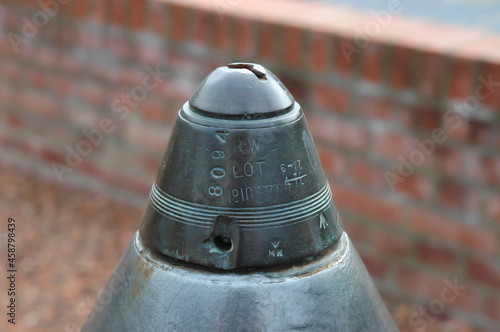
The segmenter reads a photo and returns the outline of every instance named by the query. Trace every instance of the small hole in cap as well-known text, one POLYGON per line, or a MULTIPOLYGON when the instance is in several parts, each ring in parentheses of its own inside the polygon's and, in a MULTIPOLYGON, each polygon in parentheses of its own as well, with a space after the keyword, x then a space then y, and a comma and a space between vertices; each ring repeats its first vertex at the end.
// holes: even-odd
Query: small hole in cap
POLYGON ((255 76, 261 80, 267 80, 265 69, 261 66, 247 63, 234 63, 227 65, 228 68, 241 69, 246 69, 252 72, 255 76))

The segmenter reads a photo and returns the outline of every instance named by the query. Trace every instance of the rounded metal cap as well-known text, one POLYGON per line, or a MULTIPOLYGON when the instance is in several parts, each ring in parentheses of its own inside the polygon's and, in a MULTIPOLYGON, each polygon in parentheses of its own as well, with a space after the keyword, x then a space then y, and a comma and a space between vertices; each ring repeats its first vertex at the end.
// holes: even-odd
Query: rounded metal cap
POLYGON ((159 172, 150 195, 150 200, 139 229, 141 237, 146 245, 155 251, 184 261, 222 269, 231 269, 279 265, 316 256, 332 246, 342 235, 342 226, 301 108, 280 81, 268 70, 260 65, 239 63, 218 68, 205 79, 191 99, 181 109, 159 172))
POLYGON ((248 119, 258 119, 271 117, 284 113, 293 106, 294 99, 282 83, 276 76, 261 65, 249 63, 233 63, 219 68, 208 75, 188 102, 194 111, 209 117, 232 119, 240 118, 244 115, 248 119))

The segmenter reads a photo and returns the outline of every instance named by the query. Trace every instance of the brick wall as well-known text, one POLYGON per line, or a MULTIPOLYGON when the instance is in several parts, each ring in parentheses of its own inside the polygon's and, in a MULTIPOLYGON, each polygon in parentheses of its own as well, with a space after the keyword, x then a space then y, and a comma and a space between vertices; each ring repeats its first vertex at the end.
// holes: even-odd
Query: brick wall
MULTIPOLYGON (((273 70, 302 105, 347 230, 386 300, 426 306, 428 312, 465 321, 488 330, 500 325, 500 136, 500 61, 499 38, 487 34, 404 19, 396 15, 368 15, 342 7, 290 1, 284 5, 282 1, 168 1, 124 0, 118 1, 46 0, 46 13, 36 1, 5 1, 0 8, 0 161, 29 168, 58 181, 52 165, 57 165, 62 183, 114 192, 143 205, 156 173, 178 110, 205 76, 217 66, 236 61, 259 62, 273 70), (450 301, 443 300, 443 293, 454 280, 468 287, 450 301), (145 86, 154 76, 151 72, 159 72, 154 89, 145 86), (367 38, 359 38, 361 30, 367 38)), ((410 326, 418 328, 426 312, 417 312, 410 326)))

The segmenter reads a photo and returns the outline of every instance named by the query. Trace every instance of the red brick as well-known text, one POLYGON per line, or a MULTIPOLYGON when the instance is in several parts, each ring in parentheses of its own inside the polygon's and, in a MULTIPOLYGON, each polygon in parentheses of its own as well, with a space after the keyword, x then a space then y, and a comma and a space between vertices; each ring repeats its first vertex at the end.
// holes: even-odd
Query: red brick
POLYGON ((372 277, 380 277, 382 278, 386 276, 388 268, 388 263, 378 258, 376 258, 370 255, 370 256, 360 252, 360 256, 365 266, 372 277))
MULTIPOLYGON (((60 14, 71 16, 75 15, 74 14, 74 5, 73 1, 62 5, 59 5, 57 13, 60 14)), ((26 5, 30 5, 31 6, 35 5, 35 1, 31 4, 29 0, 28 1, 24 1, 26 5)))
POLYGON ((14 61, 6 60, 2 60, 2 63, 0 63, 0 72, 4 78, 8 79, 9 82, 18 82, 22 77, 23 72, 23 68, 18 62, 14 61))
POLYGON ((423 175, 419 174, 412 174, 411 176, 405 177, 403 181, 397 182, 394 186, 396 192, 399 192, 420 200, 429 199, 432 197, 433 192, 433 188, 432 181, 427 177, 423 175))
POLYGON ((103 86, 94 82, 90 81, 85 81, 80 84, 78 90, 81 95, 86 102, 92 105, 97 109, 104 106, 108 96, 103 86))
POLYGON ((413 130, 414 120, 414 113, 416 107, 394 102, 393 107, 395 111, 393 116, 389 119, 395 122, 400 126, 408 130, 413 130))
POLYGON ((497 291, 496 294, 490 294, 491 297, 487 300, 486 311, 489 317, 500 322, 500 296, 497 291))
POLYGON ((334 54, 335 68, 340 74, 346 75, 351 72, 351 71, 354 66, 357 57, 361 51, 355 44, 352 39, 344 38, 338 38, 334 44, 334 54))
POLYGON ((436 146, 436 150, 434 155, 436 162, 435 164, 440 171, 445 174, 449 176, 459 176, 463 175, 464 154, 460 150, 456 148, 450 147, 436 146))
POLYGON ((493 253, 497 245, 496 235, 489 230, 481 227, 469 226, 458 220, 449 218, 438 213, 427 211, 421 208, 414 208, 411 214, 411 221, 414 229, 426 236, 431 236, 443 240, 448 243, 458 244, 474 251, 489 253, 493 253))
POLYGON ((457 260, 455 254, 449 250, 441 247, 437 247, 427 243, 421 243, 417 246, 418 258, 426 264, 434 266, 448 270, 453 270, 456 266, 457 260))
POLYGON ((236 33, 237 37, 236 42, 237 55, 238 54, 244 57, 249 57, 252 53, 253 49, 252 30, 255 23, 248 20, 238 19, 236 22, 237 26, 236 33))
POLYGON ((469 138, 470 143, 477 145, 486 145, 490 142, 494 132, 493 125, 491 122, 475 120, 469 120, 470 135, 469 138))
POLYGON ((416 108, 412 110, 413 120, 412 118, 413 127, 418 128, 422 130, 430 133, 434 130, 441 127, 442 114, 437 110, 430 108, 416 108))
MULTIPOLYGON (((117 38, 111 36, 105 40, 106 46, 118 57, 123 60, 129 60, 134 62, 138 61, 134 57, 136 53, 134 48, 130 46, 130 41, 124 38, 117 38)), ((95 65, 95 64, 91 62, 91 65, 95 65)))
POLYGON ((230 31, 231 27, 230 24, 230 20, 228 17, 224 17, 215 21, 214 35, 215 37, 214 44, 215 42, 215 48, 220 51, 228 51, 230 44, 230 31))
POLYGON ((145 196, 148 194, 151 188, 151 184, 120 173, 110 171, 110 170, 103 168, 99 165, 87 159, 83 159, 82 163, 78 166, 79 170, 83 171, 85 173, 91 174, 95 177, 99 178, 108 183, 116 185, 128 189, 145 196))
POLYGON ((479 183, 484 181, 484 176, 482 172, 482 160, 484 157, 481 152, 474 149, 475 150, 471 149, 467 150, 462 150, 462 152, 464 163, 464 172, 463 176, 467 179, 473 179, 479 183))
POLYGON ((101 39, 100 35, 92 31, 86 30, 80 30, 76 41, 82 48, 88 50, 86 51, 98 50, 100 49, 101 39))
POLYGON ((491 193, 488 198, 487 201, 487 212, 489 217, 500 225, 500 195, 491 193))
POLYGON ((365 243, 367 242, 369 238, 368 226, 359 222, 355 222, 347 218, 342 217, 342 221, 344 228, 345 231, 348 235, 351 240, 355 243, 365 243))
POLYGON ((145 100, 141 105, 141 115, 143 115, 146 120, 149 120, 153 122, 162 123, 165 121, 166 117, 165 113, 166 113, 165 109, 161 103, 152 101, 150 100, 145 100))
MULTIPOLYGON (((165 10, 166 6, 162 3, 148 1, 148 21, 149 21, 148 25, 150 30, 157 34, 161 36, 165 36, 166 26, 165 18, 166 16, 165 10)), ((197 12, 200 13, 202 12, 197 12)))
MULTIPOLYGON (((33 54, 37 54, 37 52, 44 50, 44 46, 38 46, 34 44, 30 44, 29 42, 21 45, 18 49, 19 50, 16 54, 17 60, 21 60, 22 62, 27 63, 33 61, 33 54)), ((38 33, 35 38, 39 38, 42 39, 42 38, 38 33)), ((52 63, 56 63, 57 59, 53 59, 52 63)), ((54 54, 58 54, 56 53, 54 52, 54 54)))
MULTIPOLYGON (((122 68, 118 72, 118 81, 122 84, 126 86, 130 89, 141 84, 145 73, 141 68, 127 66, 122 68)), ((96 74, 101 70, 101 67, 95 68, 96 74)), ((131 91, 127 91, 128 94, 131 91)), ((123 93, 123 89, 122 90, 123 93)))
POLYGON ((496 236, 491 230, 484 228, 476 228, 469 226, 467 226, 462 229, 457 230, 457 242, 462 246, 480 252, 490 253, 494 251, 497 244, 496 236))
POLYGON ((151 189, 151 184, 148 182, 134 178, 130 176, 117 176, 113 179, 112 183, 118 185, 118 186, 122 186, 144 196, 148 195, 151 189))
POLYGON ((326 34, 321 33, 313 32, 311 37, 312 39, 312 45, 311 54, 310 65, 313 70, 317 72, 322 72, 327 68, 330 56, 329 51, 329 40, 330 36, 326 34))
POLYGON ((340 176, 345 173, 346 165, 345 157, 341 154, 335 151, 324 149, 326 148, 317 147, 317 152, 324 170, 328 174, 335 176, 340 176))
POLYGON ((93 79, 104 82, 109 83, 113 86, 121 86, 122 82, 119 81, 122 70, 126 70, 129 68, 122 68, 118 69, 118 68, 107 65, 100 64, 96 62, 90 64, 87 70, 88 70, 93 79))
POLYGON ((410 87, 412 82, 411 81, 412 74, 411 70, 413 51, 408 48, 399 46, 395 46, 393 50, 393 54, 391 70, 391 78, 390 80, 394 88, 399 89, 405 89, 410 87))
POLYGON ((263 58, 268 60, 273 59, 276 55, 277 31, 277 26, 272 24, 263 22, 260 26, 259 36, 258 40, 258 44, 259 56, 263 58))
POLYGON ((39 151, 33 147, 30 143, 16 140, 11 137, 5 136, 0 136, 0 144, 8 149, 15 151, 21 152, 27 155, 37 156, 39 155, 39 151))
POLYGON ((445 131, 448 137, 458 142, 467 142, 471 135, 471 131, 469 121, 465 120, 463 117, 459 116, 456 123, 454 119, 453 121, 444 121, 442 127, 445 131))
POLYGON ((86 16, 87 16, 90 11, 89 9, 89 5, 87 0, 74 0, 74 16, 78 18, 82 18, 86 16))
POLYGON ((48 76, 46 72, 40 71, 42 70, 33 69, 29 75, 30 84, 38 89, 43 89, 47 87, 47 81, 48 76))
POLYGON ((445 205, 451 206, 457 208, 463 208, 467 200, 468 188, 454 180, 445 180, 440 183, 439 188, 439 193, 440 201, 445 205))
POLYGON ((295 99, 300 102, 307 97, 308 88, 305 80, 301 78, 296 76, 292 76, 285 72, 281 73, 277 73, 280 79, 295 99))
POLYGON ((61 58, 61 52, 58 53, 55 48, 48 46, 43 46, 39 48, 38 48, 35 54, 37 55, 34 59, 32 53, 31 61, 35 60, 37 64, 38 64, 44 68, 47 69, 55 67, 56 65, 59 66, 59 61, 61 58))
POLYGON ((140 29, 144 28, 145 24, 145 18, 147 2, 146 0, 131 0, 131 15, 132 27, 136 29, 140 29))
POLYGON ((193 30, 193 37, 196 42, 203 43, 207 42, 208 38, 208 34, 210 25, 210 19, 215 19, 215 17, 210 15, 204 11, 195 11, 195 18, 193 22, 194 25, 193 30))
POLYGON ((153 152, 155 151, 160 153, 164 152, 168 142, 171 132, 171 128, 160 126, 156 124, 146 123, 132 123, 132 121, 127 121, 124 133, 124 139, 128 142, 140 147, 147 147, 149 151, 153 152))
MULTIPOLYGON (((42 136, 50 136, 52 140, 53 139, 60 142, 69 142, 73 140, 75 136, 75 131, 73 131, 73 128, 68 128, 67 126, 63 127, 50 128, 42 124, 41 123, 40 127, 45 127, 48 132, 42 136)), ((33 130, 36 132, 36 129, 33 130)))
MULTIPOLYGON (((20 19, 20 13, 15 13, 13 8, 12 10, 3 10, 0 19, 2 20, 2 24, 6 31, 19 31, 21 28, 22 21, 20 19)), ((6 38, 1 38, 2 42, 6 42, 7 45, 8 43, 8 50, 11 51, 12 49, 10 43, 10 41, 6 38)), ((10 5, 15 1, 11 1, 6 3, 6 5, 10 5)))
POLYGON ((300 65, 302 60, 303 48, 303 41, 304 33, 302 29, 294 27, 285 27, 284 38, 285 45, 284 50, 283 56, 286 63, 291 66, 296 67, 300 65))
POLYGON ((187 36, 187 29, 188 25, 187 14, 187 10, 184 6, 172 5, 170 7, 170 32, 171 38, 177 41, 183 41, 187 36))
POLYGON ((483 155, 480 160, 481 164, 481 173, 483 178, 486 182, 491 184, 500 185, 500 157, 493 155, 483 155))
POLYGON ((177 118, 179 110, 179 107, 186 101, 184 100, 176 102, 177 101, 172 101, 172 102, 166 105, 162 105, 166 120, 165 123, 172 124, 172 126, 175 122, 177 118))
POLYGON ((450 81, 450 88, 449 92, 452 98, 463 99, 467 97, 473 93, 472 88, 474 69, 474 62, 458 58, 452 58, 451 67, 450 74, 451 72, 450 81))
POLYGON ((351 211, 355 213, 363 215, 373 219, 379 220, 386 223, 393 224, 401 222, 404 210, 399 203, 393 201, 382 196, 359 191, 351 188, 343 187, 339 185, 332 187, 333 195, 338 206, 342 210, 351 211))
POLYGON ((407 158, 412 151, 416 150, 412 138, 404 134, 396 132, 381 132, 374 134, 374 141, 376 152, 388 157, 392 157, 396 158, 400 156, 407 158))
POLYGON ((375 246, 380 252, 388 255, 383 255, 383 257, 389 257, 393 256, 400 257, 406 257, 410 254, 411 246, 411 240, 407 237, 403 235, 394 233, 379 229, 375 232, 374 236, 374 240, 375 246))
POLYGON ((95 13, 96 19, 103 23, 107 20, 110 15, 108 10, 109 6, 109 2, 101 0, 96 0, 98 1, 94 1, 95 5, 96 6, 94 11, 95 13))
POLYGON ((65 55, 63 56, 59 56, 58 59, 58 68, 68 74, 82 74, 85 66, 81 61, 74 57, 69 55, 65 55))
POLYGON ((80 171, 81 169, 83 173, 86 173, 91 175, 97 178, 102 178, 104 173, 101 169, 96 163, 84 158, 79 166, 78 167, 80 171))
POLYGON ((11 113, 7 115, 7 120, 10 126, 11 126, 14 128, 19 128, 23 126, 24 124, 24 120, 17 114, 16 114, 11 113))
MULTIPOLYGON (((480 85, 482 87, 479 91, 481 95, 485 95, 488 90, 489 94, 484 99, 480 97, 480 95, 476 93, 474 95, 482 102, 490 107, 495 110, 499 110, 500 100, 500 87, 496 86, 490 86, 491 91, 481 83, 478 83, 474 89, 478 89, 480 85)), ((498 85, 498 82, 500 82, 500 65, 496 63, 483 63, 483 68, 480 75, 481 79, 487 82, 492 81, 498 85)))
POLYGON ((493 287, 500 288, 500 264, 492 262, 488 262, 476 259, 471 259, 467 264, 467 272, 468 276, 472 279, 493 287))
POLYGON ((45 40, 49 40, 51 39, 63 49, 75 47, 75 35, 79 33, 77 31, 75 28, 71 28, 64 26, 59 22, 56 21, 54 26, 59 26, 59 32, 51 31, 52 28, 42 29, 42 34, 40 38, 45 40))
MULTIPOLYGON (((156 91, 163 97, 175 103, 178 107, 184 104, 185 101, 188 100, 193 93, 196 86, 188 87, 184 86, 180 86, 176 80, 172 79, 166 78, 158 88, 156 91)), ((173 68, 177 68, 174 65, 173 68)))
POLYGON ((447 76, 447 73, 443 72, 446 67, 444 65, 444 56, 440 54, 425 52, 423 52, 420 57, 420 63, 418 85, 418 90, 420 93, 422 95, 429 98, 434 98, 438 96, 441 91, 441 87, 443 82, 443 78, 447 76))
POLYGON ((85 108, 85 109, 71 105, 67 107, 64 111, 64 116, 71 122, 77 124, 82 127, 91 128, 97 128, 99 124, 100 119, 102 118, 97 112, 90 108, 85 108))
POLYGON ((1 79, 0 84, 0 100, 2 100, 3 105, 7 105, 11 102, 15 100, 16 100, 17 95, 16 88, 15 88, 9 83, 1 79))
MULTIPOLYGON (((402 104, 398 102, 392 102, 394 104, 390 107, 394 110, 394 114, 387 120, 397 123, 397 126, 405 128, 407 130, 413 130, 414 121, 414 107, 402 104)), ((391 102, 387 100, 381 99, 382 101, 391 102)))
POLYGON ((337 145, 358 150, 365 149, 367 145, 368 133, 366 129, 359 124, 348 120, 335 118, 323 115, 311 113, 307 115, 307 120, 312 133, 315 137, 337 145))
POLYGON ((164 52, 161 45, 157 44, 158 43, 153 44, 149 43, 143 43, 140 41, 138 41, 138 48, 137 53, 138 57, 137 62, 143 66, 148 65, 152 68, 155 68, 159 64, 161 64, 164 59, 164 52))
POLYGON ((456 152, 461 154, 463 162, 463 167, 462 165, 463 171, 462 176, 467 179, 473 179, 479 182, 484 181, 484 177, 482 173, 482 161, 483 155, 481 155, 481 152, 474 149, 461 149, 463 150, 456 152))
MULTIPOLYGON (((477 312, 480 308, 481 301, 481 297, 477 291, 472 288, 472 286, 467 285, 467 289, 461 290, 459 296, 453 301, 451 305, 455 307, 459 307, 463 309, 467 310, 471 312, 477 312)), ((460 281, 459 284, 463 284, 460 281)))
POLYGON ((358 182, 365 185, 372 186, 381 186, 385 184, 384 175, 384 171, 376 166, 365 161, 360 159, 354 159, 351 164, 350 170, 352 178, 358 182))
POLYGON ((43 149, 41 152, 41 155, 42 159, 48 163, 57 162, 65 164, 64 163, 64 156, 59 153, 52 150, 47 149, 43 149))
POLYGON ((161 158, 159 155, 155 157, 151 157, 151 153, 142 153, 142 151, 141 151, 137 153, 130 154, 130 162, 138 164, 140 168, 148 172, 149 173, 156 174, 159 168, 159 165, 161 165, 161 158))
POLYGON ((124 26, 126 23, 127 18, 126 17, 126 9, 128 9, 125 3, 121 0, 113 0, 110 2, 111 12, 111 16, 113 23, 119 26, 124 26))
POLYGON ((398 282, 401 287, 402 288, 414 294, 419 294, 420 296, 424 296, 430 299, 435 298, 439 298, 442 291, 446 286, 443 279, 418 271, 410 269, 404 268, 398 272, 398 282))
POLYGON ((384 52, 384 48, 381 44, 375 43, 369 43, 363 50, 362 73, 364 78, 372 82, 382 82, 384 65, 383 60, 384 52))
POLYGON ((335 112, 345 112, 348 110, 349 100, 349 94, 345 89, 341 88, 334 87, 330 87, 326 85, 315 85, 313 88, 313 97, 315 102, 321 107, 326 108, 335 112))
MULTIPOLYGON (((11 57, 15 54, 14 51, 14 50, 8 38, 1 38, 0 41, 0 53, 4 55, 5 56, 11 57)), ((5 23, 4 24, 4 28, 6 28, 5 23)))
POLYGON ((381 98, 370 96, 357 96, 357 111, 361 116, 375 119, 388 120, 395 120, 394 106, 389 100, 381 98))
POLYGON ((19 91, 19 104, 27 110, 27 111, 36 113, 44 116, 55 117, 58 113, 58 106, 56 100, 48 95, 38 92, 33 92, 19 91))

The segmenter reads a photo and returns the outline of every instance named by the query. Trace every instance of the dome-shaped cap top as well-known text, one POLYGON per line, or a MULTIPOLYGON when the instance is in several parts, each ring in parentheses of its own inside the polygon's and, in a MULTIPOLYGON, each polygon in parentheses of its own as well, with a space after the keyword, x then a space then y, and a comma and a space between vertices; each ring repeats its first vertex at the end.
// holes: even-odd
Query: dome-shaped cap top
POLYGON ((258 119, 271 117, 282 114, 292 108, 295 100, 280 80, 271 72, 259 64, 245 63, 233 63, 218 68, 206 77, 189 101, 191 108, 195 111, 210 117, 234 119, 242 118, 249 119, 258 119))

